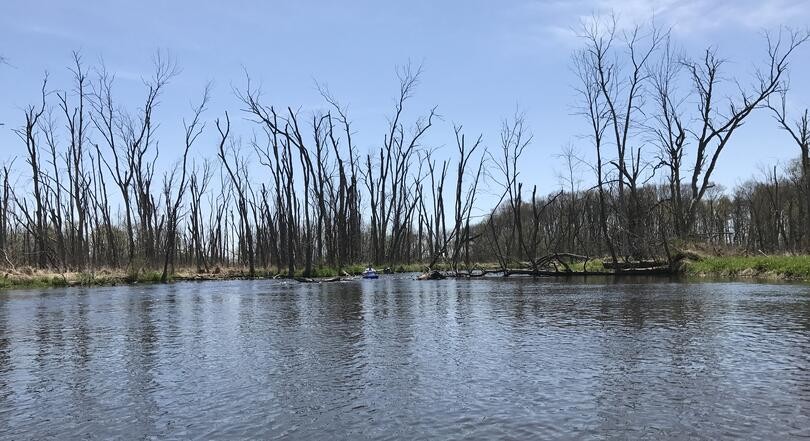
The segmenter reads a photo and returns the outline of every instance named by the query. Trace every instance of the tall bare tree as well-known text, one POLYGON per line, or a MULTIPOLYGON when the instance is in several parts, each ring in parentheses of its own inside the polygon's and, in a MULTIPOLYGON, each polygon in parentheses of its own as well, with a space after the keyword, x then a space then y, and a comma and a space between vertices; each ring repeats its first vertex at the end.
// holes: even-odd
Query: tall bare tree
POLYGON ((803 238, 804 242, 803 244, 805 251, 810 250, 810 115, 810 111, 806 108, 800 113, 798 118, 792 119, 788 116, 787 103, 787 94, 788 88, 786 83, 779 92, 779 101, 776 103, 769 102, 768 105, 780 127, 788 133, 799 149, 800 159, 801 180, 803 192, 805 197, 802 203, 802 209, 804 216, 803 238))
POLYGON ((209 99, 210 89, 210 83, 204 89, 201 101, 193 110, 193 115, 190 121, 183 121, 185 135, 184 139, 185 143, 181 163, 170 172, 165 179, 165 196, 167 216, 167 227, 163 269, 161 276, 161 281, 166 283, 168 276, 168 271, 170 264, 173 268, 179 219, 179 211, 187 189, 187 168, 189 151, 204 129, 205 124, 200 118, 206 107, 209 99), (180 175, 176 193, 172 196, 175 178, 178 168, 180 175))
POLYGON ((729 99, 724 110, 720 105, 719 89, 724 78, 721 71, 725 61, 717 55, 716 49, 707 49, 700 60, 684 60, 684 65, 690 76, 695 91, 697 104, 697 125, 688 131, 693 134, 695 146, 694 162, 691 173, 689 202, 685 216, 686 231, 690 231, 694 225, 699 204, 709 189, 713 187, 712 176, 716 168, 721 154, 728 145, 732 137, 748 118, 753 111, 766 105, 769 97, 780 91, 789 66, 790 58, 797 48, 807 41, 809 36, 806 32, 783 30, 776 35, 766 34, 767 50, 767 60, 765 66, 755 72, 755 84, 747 89, 743 88, 738 80, 739 91, 737 97, 729 99))

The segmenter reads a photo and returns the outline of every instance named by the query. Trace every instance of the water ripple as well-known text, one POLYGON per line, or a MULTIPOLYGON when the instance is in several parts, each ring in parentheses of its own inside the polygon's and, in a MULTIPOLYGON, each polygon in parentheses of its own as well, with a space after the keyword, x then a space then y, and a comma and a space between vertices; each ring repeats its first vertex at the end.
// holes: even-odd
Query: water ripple
POLYGON ((810 431, 810 287, 797 285, 566 282, 519 280, 456 280, 417 282, 404 278, 304 286, 267 280, 0 293, 0 439, 114 438, 413 439, 806 439, 810 431))

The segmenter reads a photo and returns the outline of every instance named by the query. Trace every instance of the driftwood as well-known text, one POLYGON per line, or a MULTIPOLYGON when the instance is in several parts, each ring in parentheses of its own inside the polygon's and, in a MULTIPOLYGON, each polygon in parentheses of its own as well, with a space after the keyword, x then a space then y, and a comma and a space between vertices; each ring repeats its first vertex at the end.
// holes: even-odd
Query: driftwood
POLYGON ((335 282, 339 282, 345 279, 340 277, 322 278, 311 278, 299 277, 295 277, 294 280, 303 283, 318 283, 335 282))
POLYGON ((660 267, 664 267, 670 265, 666 262, 652 261, 642 261, 638 262, 617 262, 615 266, 613 262, 603 262, 603 268, 611 269, 617 266, 621 270, 643 269, 647 269, 660 267))
POLYGON ((458 278, 473 278, 484 277, 488 275, 500 275, 501 277, 518 276, 543 277, 565 277, 588 276, 662 276, 675 274, 678 272, 667 266, 657 266, 659 267, 640 268, 620 270, 619 272, 609 271, 566 271, 544 270, 536 270, 524 268, 514 268, 487 270, 479 270, 464 272, 455 272, 441 273, 435 270, 429 273, 425 273, 419 276, 417 280, 432 280, 441 279, 449 277, 458 278))
POLYGON ((617 272, 613 271, 555 271, 516 269, 509 269, 505 271, 500 271, 505 277, 511 275, 523 275, 539 277, 563 277, 586 276, 639 276, 662 275, 671 275, 676 273, 668 267, 658 267, 621 270, 617 272))

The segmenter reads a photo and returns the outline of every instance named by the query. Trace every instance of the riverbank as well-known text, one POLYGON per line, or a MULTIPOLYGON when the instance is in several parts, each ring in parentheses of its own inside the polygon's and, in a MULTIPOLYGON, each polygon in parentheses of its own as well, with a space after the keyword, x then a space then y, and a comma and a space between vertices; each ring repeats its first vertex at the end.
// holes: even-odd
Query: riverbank
POLYGON ((795 281, 810 282, 810 255, 802 255, 798 256, 702 256, 698 259, 683 261, 681 271, 688 276, 695 277, 727 278, 732 279, 749 279, 795 281))
MULTIPOLYGON (((693 278, 712 278, 810 282, 810 255, 794 256, 694 256, 690 259, 683 260, 676 272, 693 278)), ((160 283, 161 272, 145 270, 135 272, 107 269, 85 272, 58 272, 47 270, 27 268, 1 271, 0 289, 61 287, 72 286, 103 286, 146 283, 160 283)), ((169 281, 205 281, 251 279, 246 267, 216 268, 206 272, 198 272, 193 269, 179 269, 169 277, 169 281)), ((304 280, 311 281, 349 276, 359 276, 365 267, 361 265, 352 265, 339 270, 332 268, 317 268, 304 280)), ((596 259, 585 265, 578 263, 569 265, 573 272, 559 274, 567 276, 586 275, 598 270, 603 273, 610 270, 603 268, 602 260, 596 259)), ((286 278, 286 271, 257 269, 252 279, 271 279, 286 278)), ((398 273, 423 271, 425 267, 421 264, 395 265, 391 271, 398 273)), ((497 266, 493 264, 481 264, 476 267, 485 271, 497 271, 497 266)), ((303 281, 303 271, 298 271, 295 277, 303 281)), ((438 271, 446 271, 449 269, 437 266, 438 271)))
MULTIPOLYGON (((161 283, 161 271, 144 270, 133 272, 117 269, 104 269, 82 272, 59 272, 51 270, 42 270, 27 267, 18 269, 0 269, 0 289, 61 287, 74 286, 108 286, 145 283, 161 283)), ((220 268, 216 267, 209 271, 198 272, 194 269, 178 269, 167 278, 169 282, 186 281, 203 281, 253 279, 287 279, 287 272, 270 269, 256 269, 252 278, 247 268, 239 267, 220 268)), ((360 276, 365 267, 361 265, 349 265, 339 270, 327 267, 315 268, 307 277, 314 280, 348 276, 360 276)), ((395 265, 390 271, 397 273, 424 271, 424 265, 419 264, 395 265)), ((303 270, 298 270, 294 278, 304 278, 303 270)))

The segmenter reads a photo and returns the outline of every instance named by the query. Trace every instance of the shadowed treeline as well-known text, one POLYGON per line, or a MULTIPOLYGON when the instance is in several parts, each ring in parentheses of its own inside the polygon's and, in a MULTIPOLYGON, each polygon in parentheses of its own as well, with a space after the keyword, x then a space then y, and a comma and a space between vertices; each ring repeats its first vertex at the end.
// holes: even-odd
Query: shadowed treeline
POLYGON ((309 113, 272 105, 250 78, 233 90, 241 105, 238 117, 249 120, 253 130, 246 143, 232 125, 230 112, 209 108, 210 94, 207 86, 183 123, 184 145, 172 156, 159 149, 158 123, 153 117, 162 93, 179 74, 175 61, 157 55, 139 105, 128 107, 116 99, 113 73, 87 64, 74 53, 71 84, 52 85, 45 77, 40 94, 15 122, 5 121, 25 148, 23 156, 6 158, 0 174, 0 265, 12 270, 24 266, 66 271, 88 271, 101 268, 159 271, 164 282, 180 267, 207 273, 221 267, 243 267, 252 277, 257 271, 312 275, 361 263, 447 265, 454 269, 470 268, 478 262, 497 263, 500 268, 539 272, 586 257, 603 257, 616 272, 632 261, 673 260, 683 244, 696 242, 717 247, 773 252, 810 252, 810 133, 807 110, 797 115, 787 104, 789 62, 809 35, 785 29, 767 35, 764 61, 745 78, 736 78, 724 69, 727 62, 712 47, 697 55, 683 54, 667 32, 639 27, 624 31, 612 20, 595 20, 582 25, 583 47, 572 56, 584 130, 589 136, 563 154, 566 172, 559 191, 524 187, 523 175, 533 167, 521 158, 533 137, 520 113, 504 121, 496 143, 487 145, 482 135, 471 136, 460 126, 454 126, 453 147, 441 152, 425 144, 426 134, 435 130, 436 108, 411 121, 405 111, 420 79, 420 69, 407 65, 398 70, 399 89, 376 148, 362 153, 354 143, 350 113, 326 88, 321 90, 326 110, 309 113), (799 159, 784 170, 775 169, 727 192, 711 181, 723 151, 732 149, 737 131, 753 112, 770 112, 798 149, 799 159), (195 150, 214 136, 216 156, 204 159, 195 150), (481 207, 483 193, 497 195, 491 206, 481 207))

